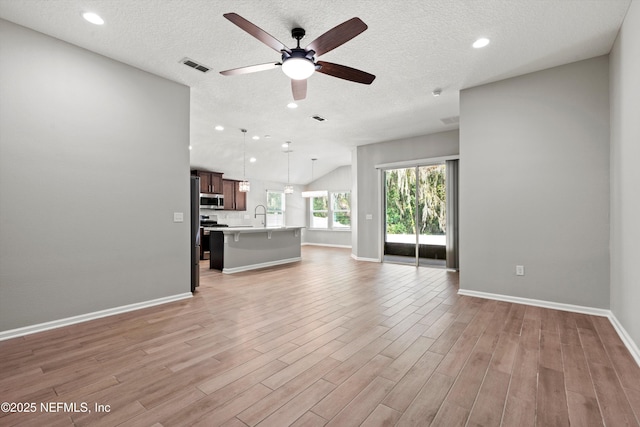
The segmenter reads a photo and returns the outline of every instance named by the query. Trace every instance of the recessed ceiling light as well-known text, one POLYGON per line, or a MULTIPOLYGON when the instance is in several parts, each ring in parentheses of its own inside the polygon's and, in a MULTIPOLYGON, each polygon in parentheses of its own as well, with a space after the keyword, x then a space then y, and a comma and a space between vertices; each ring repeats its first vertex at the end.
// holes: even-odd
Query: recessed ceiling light
POLYGON ((215 126, 215 130, 220 131, 224 130, 224 127, 220 125, 216 125, 218 126, 215 126))
POLYGON ((435 97, 439 97, 441 95, 442 91, 442 90, 438 88, 438 89, 433 90, 432 95, 435 97))
POLYGON ((289 145, 289 143, 283 143, 282 146, 282 148, 287 148, 289 145))
POLYGON ((256 135, 251 138, 254 140, 258 140, 261 138, 257 135, 256 135))
POLYGON ((491 41, 487 38, 479 38, 474 42, 472 46, 475 48, 481 48, 487 46, 490 42, 491 41))
POLYGON ((265 135, 265 139, 270 139, 271 137, 271 135, 265 135))
POLYGON ((190 150, 192 150, 192 146, 190 144, 188 148, 190 150))
POLYGON ((251 157, 250 160, 251 163, 254 163, 258 160, 254 157, 251 157))
POLYGON ((91 12, 86 12, 82 14, 82 17, 89 22, 96 25, 103 25, 104 21, 100 16, 95 13, 91 12))
POLYGON ((298 106, 299 105, 294 102, 289 102, 291 103, 287 104, 287 107, 291 109, 294 109, 298 107, 298 106))

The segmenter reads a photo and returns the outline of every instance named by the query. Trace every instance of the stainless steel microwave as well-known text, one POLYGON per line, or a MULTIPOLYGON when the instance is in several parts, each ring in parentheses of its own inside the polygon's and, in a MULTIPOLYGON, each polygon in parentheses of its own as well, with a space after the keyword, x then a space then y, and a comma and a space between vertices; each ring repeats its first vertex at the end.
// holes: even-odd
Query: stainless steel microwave
POLYGON ((205 209, 224 209, 224 196, 221 194, 200 194, 200 208, 205 209))

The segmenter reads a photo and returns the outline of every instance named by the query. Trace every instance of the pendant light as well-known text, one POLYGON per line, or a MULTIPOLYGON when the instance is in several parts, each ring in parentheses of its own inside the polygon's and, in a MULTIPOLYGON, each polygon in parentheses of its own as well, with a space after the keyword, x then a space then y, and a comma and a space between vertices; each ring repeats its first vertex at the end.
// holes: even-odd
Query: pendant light
POLYGON ((291 151, 290 146, 291 142, 289 140, 287 143, 287 151, 286 149, 287 155, 287 184, 284 188, 284 193, 287 194, 291 194, 295 191, 294 190, 292 185, 290 185, 290 153, 291 151))
POLYGON ((250 182, 246 180, 246 134, 247 130, 245 129, 240 129, 243 134, 243 179, 239 184, 239 191, 242 192, 249 192, 250 190, 250 182))

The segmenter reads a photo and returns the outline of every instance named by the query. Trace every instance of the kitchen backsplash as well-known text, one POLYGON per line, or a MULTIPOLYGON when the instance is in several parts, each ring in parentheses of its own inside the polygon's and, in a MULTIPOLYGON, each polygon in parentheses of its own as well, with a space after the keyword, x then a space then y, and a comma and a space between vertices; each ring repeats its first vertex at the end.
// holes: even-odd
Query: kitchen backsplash
POLYGON ((209 219, 216 219, 217 217, 217 222, 221 224, 227 224, 230 226, 251 225, 255 225, 253 220, 253 216, 247 212, 243 211, 239 212, 235 211, 211 210, 209 209, 200 209, 200 215, 204 215, 209 216, 209 219))

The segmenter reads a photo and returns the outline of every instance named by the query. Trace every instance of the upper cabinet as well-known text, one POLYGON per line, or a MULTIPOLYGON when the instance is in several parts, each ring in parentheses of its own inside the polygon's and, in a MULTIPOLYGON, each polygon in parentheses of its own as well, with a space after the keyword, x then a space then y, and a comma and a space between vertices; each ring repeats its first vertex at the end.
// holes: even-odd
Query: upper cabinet
POLYGON ((224 210, 235 210, 235 199, 234 201, 235 196, 234 181, 231 180, 223 179, 223 184, 224 206, 224 210))
POLYGON ((218 172, 203 171, 197 170, 192 170, 191 174, 200 178, 200 193, 209 194, 222 194, 224 197, 224 210, 229 210, 246 211, 246 193, 239 191, 239 185, 240 181, 223 179, 223 174, 218 172))
POLYGON ((236 204, 235 210, 241 211, 245 211, 247 210, 246 203, 246 192, 241 192, 240 189, 240 181, 235 181, 235 206, 236 204))
POLYGON ((239 191, 239 181, 233 180, 229 180, 223 179, 224 210, 229 210, 246 211, 246 193, 239 191))
POLYGON ((199 171, 195 170, 190 172, 194 175, 200 177, 200 193, 219 194, 223 193, 223 173, 204 171, 199 171))
POLYGON ((200 179, 200 193, 208 193, 211 191, 209 191, 211 187, 211 177, 210 173, 206 172, 198 171, 193 171, 195 175, 199 177, 200 179))

